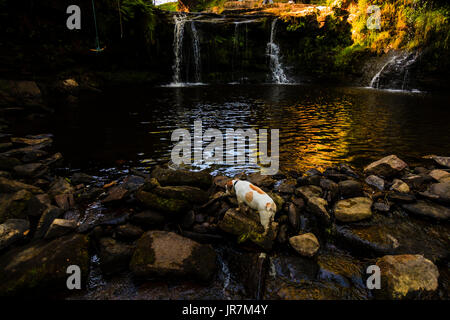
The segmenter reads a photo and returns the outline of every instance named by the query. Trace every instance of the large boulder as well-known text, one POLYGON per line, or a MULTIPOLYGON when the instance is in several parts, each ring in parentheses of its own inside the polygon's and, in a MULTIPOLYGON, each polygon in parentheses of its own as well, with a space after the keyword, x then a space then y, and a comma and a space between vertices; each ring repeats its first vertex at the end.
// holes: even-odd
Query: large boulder
POLYGON ((381 159, 370 164, 364 168, 364 173, 367 175, 374 175, 382 177, 387 178, 394 176, 402 172, 407 166, 407 165, 404 161, 400 159, 395 155, 390 155, 381 159))
POLYGON ((0 251, 6 248, 15 242, 22 239, 26 236, 29 231, 30 225, 28 220, 22 219, 9 219, 4 223, 0 225, 0 251))
POLYGON ((320 246, 318 240, 314 234, 310 233, 305 233, 307 234, 303 234, 292 237, 289 240, 289 242, 296 252, 297 251, 300 255, 310 257, 314 256, 319 249, 320 246))
POLYGON ((342 222, 353 222, 369 218, 372 216, 372 212, 371 208, 372 204, 372 200, 368 198, 362 197, 355 197, 357 198, 352 198, 338 201, 334 208, 334 212, 336 219, 342 222))
POLYGON ((377 260, 376 265, 380 267, 381 273, 381 288, 379 295, 384 298, 395 299, 404 299, 417 298, 419 299, 427 297, 438 288, 438 279, 439 275, 438 268, 429 260, 420 255, 414 255, 407 254, 403 255, 391 255, 385 256, 377 260))
POLYGON ((163 186, 171 185, 175 186, 184 185, 199 187, 203 189, 207 189, 211 186, 212 182, 212 177, 209 173, 202 171, 197 172, 184 170, 176 170, 168 169, 158 166, 151 172, 151 177, 157 179, 159 183, 163 186))
POLYGON ((196 204, 202 204, 208 201, 208 193, 199 188, 190 186, 172 186, 160 187, 158 186, 152 190, 153 193, 162 197, 170 199, 175 199, 184 200, 196 204))
POLYGON ((30 205, 32 202, 33 195, 29 192, 25 190, 21 190, 11 194, 0 194, 0 223, 13 218, 20 219, 25 219, 28 215, 30 205))
POLYGON ((215 252, 211 246, 200 244, 190 239, 183 237, 172 232, 160 231, 147 231, 138 241, 130 263, 130 269, 136 276, 145 278, 160 277, 192 277, 204 281, 210 280, 216 271, 216 256, 215 252))
POLYGON ((86 280, 89 270, 89 256, 88 252, 89 242, 87 235, 76 234, 56 239, 50 242, 41 240, 30 244, 24 247, 17 248, 9 251, 0 258, 0 296, 8 296, 25 293, 29 295, 35 294, 41 297, 46 290, 52 291, 56 289, 67 290, 66 283, 68 277, 67 268, 71 265, 76 265, 80 267, 82 280, 86 280))

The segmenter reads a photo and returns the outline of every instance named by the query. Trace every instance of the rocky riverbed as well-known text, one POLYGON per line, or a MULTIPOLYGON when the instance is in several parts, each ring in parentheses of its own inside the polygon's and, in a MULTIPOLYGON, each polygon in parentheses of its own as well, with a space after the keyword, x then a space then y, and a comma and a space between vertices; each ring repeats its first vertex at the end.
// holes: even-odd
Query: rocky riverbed
POLYGON ((160 166, 146 170, 130 168, 127 172, 103 173, 91 175, 64 167, 63 155, 52 149, 52 134, 41 134, 22 137, 6 136, 2 138, 0 158, 0 295, 50 296, 60 298, 104 299, 167 298, 187 298, 348 299, 390 298, 448 299, 449 295, 450 193, 450 158, 431 156, 423 159, 423 166, 411 167, 393 154, 369 164, 361 172, 343 163, 322 171, 312 168, 305 172, 281 172, 275 176, 263 176, 258 173, 236 175, 240 179, 247 179, 267 192, 276 202, 278 211, 268 234, 264 235, 257 214, 251 210, 238 210, 236 198, 225 196, 224 185, 233 177, 213 176, 204 171, 191 171, 160 166), (84 289, 74 292, 66 288, 67 270, 68 265, 79 265, 84 289), (366 286, 366 268, 371 265, 380 266, 382 273, 381 290, 369 290, 366 286))
MULTIPOLYGON (((195 171, 163 165, 117 169, 94 169, 84 172, 70 167, 53 145, 55 137, 49 133, 18 136, 8 133, 16 120, 44 117, 53 110, 43 100, 40 88, 32 81, 4 81, 0 94, 3 100, 0 151, 0 295, 78 299, 332 299, 449 299, 450 191, 450 157, 424 156, 421 163, 412 167, 393 154, 358 169, 344 163, 323 169, 280 171, 276 176, 263 176, 258 173, 240 173, 234 176, 212 175, 207 171, 195 171), (225 195, 225 184, 232 178, 247 179, 268 193, 277 204, 277 213, 268 233, 264 234, 257 213, 248 208, 238 209, 236 198, 225 195), (82 280, 82 290, 67 290, 67 268, 71 265, 80 266, 82 280), (369 290, 366 285, 367 267, 377 265, 381 271, 381 290, 369 290)), ((67 104, 77 100, 78 91, 96 89, 68 79, 47 88, 50 92, 59 92, 67 104)))

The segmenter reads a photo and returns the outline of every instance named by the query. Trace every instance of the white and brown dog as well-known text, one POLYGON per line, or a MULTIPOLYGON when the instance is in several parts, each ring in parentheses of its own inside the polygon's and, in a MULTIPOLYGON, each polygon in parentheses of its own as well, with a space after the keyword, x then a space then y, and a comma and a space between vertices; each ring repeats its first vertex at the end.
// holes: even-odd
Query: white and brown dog
POLYGON ((265 228, 265 234, 268 231, 270 224, 274 219, 276 211, 276 205, 270 196, 267 195, 263 190, 247 181, 239 180, 235 179, 228 182, 226 186, 226 194, 236 194, 239 207, 244 203, 251 208, 258 211, 260 217, 260 221, 261 225, 265 228))

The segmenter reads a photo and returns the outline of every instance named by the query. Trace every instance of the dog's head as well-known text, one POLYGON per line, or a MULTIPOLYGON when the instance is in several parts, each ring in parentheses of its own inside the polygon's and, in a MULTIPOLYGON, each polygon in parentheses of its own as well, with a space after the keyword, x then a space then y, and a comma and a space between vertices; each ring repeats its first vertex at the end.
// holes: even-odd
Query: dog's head
POLYGON ((235 194, 235 190, 234 185, 235 181, 237 181, 237 179, 235 180, 231 180, 227 182, 226 187, 225 185, 226 190, 225 194, 228 195, 233 195, 235 194))

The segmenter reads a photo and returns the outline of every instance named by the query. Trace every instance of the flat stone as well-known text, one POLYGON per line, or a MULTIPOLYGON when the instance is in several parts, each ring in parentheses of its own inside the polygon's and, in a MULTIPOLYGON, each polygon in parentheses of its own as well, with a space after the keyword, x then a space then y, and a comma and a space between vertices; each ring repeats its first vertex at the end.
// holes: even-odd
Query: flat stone
POLYGON ((400 193, 408 193, 410 192, 410 188, 409 187, 406 183, 399 179, 394 179, 393 184, 390 189, 400 193))
POLYGON ((367 175, 374 175, 382 177, 387 178, 394 176, 398 174, 407 167, 407 164, 395 155, 391 155, 383 158, 370 164, 364 168, 364 173, 367 175))
POLYGON ((12 180, 2 177, 0 177, 0 193, 11 193, 16 192, 22 190, 26 190, 34 194, 39 194, 44 192, 39 188, 31 185, 12 180))
POLYGON ((291 245, 300 255, 310 257, 314 256, 319 249, 320 246, 318 240, 314 234, 310 233, 300 235, 289 238, 289 242, 291 245))
POLYGON ((372 200, 368 198, 362 197, 355 197, 357 198, 352 198, 338 201, 334 208, 334 213, 337 220, 344 222, 353 222, 369 218, 372 216, 371 205, 372 207, 372 200))
POLYGON ((434 292, 438 287, 438 279, 439 275, 438 268, 429 260, 420 255, 412 255, 407 254, 403 255, 391 255, 385 256, 377 260, 376 265, 380 267, 381 271, 381 285, 380 296, 391 299, 409 299, 414 298, 423 299, 425 295, 434 292))
POLYGON ((47 137, 33 139, 29 138, 16 137, 12 137, 11 140, 11 142, 16 144, 25 145, 31 146, 45 143, 51 145, 53 141, 52 140, 51 138, 47 137))
POLYGON ((388 194, 388 198, 391 202, 392 201, 399 203, 412 203, 416 201, 416 198, 414 194, 409 194, 401 193, 391 192, 388 194))
POLYGON ((77 227, 77 222, 74 220, 58 219, 54 219, 44 237, 46 239, 51 239, 63 236, 67 234, 75 231, 77 227))
POLYGON ((24 238, 29 231, 30 225, 28 220, 22 219, 7 219, 4 223, 0 225, 0 251, 8 247, 15 242, 24 238))
POLYGON ((427 201, 420 200, 415 203, 407 204, 403 204, 402 207, 406 210, 416 215, 432 218, 438 220, 450 220, 450 209, 446 207, 427 201))
POLYGON ((248 181, 257 186, 267 188, 269 189, 273 187, 276 181, 269 175, 262 175, 261 173, 257 172, 249 175, 248 176, 248 181))
POLYGON ((385 183, 383 179, 375 175, 369 175, 365 180, 365 182, 369 185, 374 187, 382 191, 384 188, 385 183))
POLYGON ((199 187, 203 189, 207 189, 211 186, 212 182, 212 176, 208 173, 204 171, 198 171, 198 172, 183 170, 176 170, 168 169, 158 166, 151 172, 151 177, 157 179, 159 183, 163 186, 174 185, 172 186, 186 185, 190 186, 199 187))
POLYGON ((73 234, 50 241, 41 240, 33 242, 28 245, 10 250, 0 258, 0 296, 8 296, 36 293, 40 298, 47 290, 67 292, 67 288, 66 284, 68 276, 67 269, 70 265, 77 265, 81 270, 81 282, 83 286, 89 272, 89 240, 88 236, 79 234, 73 234))
POLYGON ((445 171, 440 169, 434 169, 436 170, 432 170, 429 174, 431 177, 439 182, 445 183, 446 182, 450 182, 450 172, 445 171))
POLYGON ((30 163, 28 164, 20 165, 16 166, 13 168, 17 175, 25 177, 37 177, 43 175, 48 169, 46 166, 40 163, 30 163))

